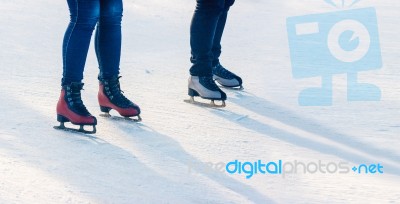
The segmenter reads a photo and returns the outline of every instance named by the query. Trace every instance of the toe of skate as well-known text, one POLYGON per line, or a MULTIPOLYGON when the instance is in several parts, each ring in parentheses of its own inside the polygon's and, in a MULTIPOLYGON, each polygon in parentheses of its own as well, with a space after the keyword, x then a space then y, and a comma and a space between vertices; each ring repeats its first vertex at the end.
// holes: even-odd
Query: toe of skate
POLYGON ((212 106, 221 108, 226 107, 226 104, 224 100, 222 100, 222 104, 220 105, 216 104, 214 100, 211 100, 211 104, 212 106))
POLYGON ((141 122, 142 120, 141 116, 139 115, 135 116, 138 118, 126 117, 123 118, 126 120, 136 122, 141 122))

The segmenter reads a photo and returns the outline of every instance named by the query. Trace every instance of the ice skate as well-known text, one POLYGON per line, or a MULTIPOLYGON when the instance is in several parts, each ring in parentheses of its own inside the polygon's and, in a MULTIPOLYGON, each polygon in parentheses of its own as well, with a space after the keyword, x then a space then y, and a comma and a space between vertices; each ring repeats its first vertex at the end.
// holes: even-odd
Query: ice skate
POLYGON ((189 100, 185 100, 185 102, 192 103, 198 105, 210 107, 224 107, 226 106, 225 101, 227 98, 226 94, 215 84, 215 82, 211 76, 192 76, 189 78, 188 85, 188 94, 191 98, 189 100), (211 100, 211 104, 207 104, 200 102, 194 101, 194 97, 198 97, 196 96, 202 97, 200 98, 211 100), (214 101, 222 101, 222 105, 217 105, 214 101))
POLYGON ((55 129, 80 132, 88 134, 92 134, 96 133, 96 129, 97 121, 95 117, 90 114, 83 103, 81 99, 81 91, 84 84, 82 83, 73 82, 71 84, 63 86, 61 92, 57 106, 57 120, 61 124, 58 126, 54 126, 55 129), (70 122, 75 125, 80 125, 79 129, 75 129, 64 126, 66 122, 70 122), (91 131, 85 130, 83 126, 91 126, 93 127, 91 131))
POLYGON ((218 63, 217 65, 213 67, 212 72, 213 70, 213 79, 218 82, 221 86, 225 87, 239 90, 243 90, 242 81, 242 80, 240 77, 226 69, 222 65, 218 63))
POLYGON ((123 119, 139 122, 143 119, 139 116, 141 112, 139 106, 135 104, 124 96, 123 92, 120 88, 119 77, 117 76, 108 79, 100 79, 99 90, 98 95, 98 99, 101 111, 104 113, 100 115, 104 117, 117 118, 121 117, 112 117, 109 112, 113 109, 121 115, 123 119))

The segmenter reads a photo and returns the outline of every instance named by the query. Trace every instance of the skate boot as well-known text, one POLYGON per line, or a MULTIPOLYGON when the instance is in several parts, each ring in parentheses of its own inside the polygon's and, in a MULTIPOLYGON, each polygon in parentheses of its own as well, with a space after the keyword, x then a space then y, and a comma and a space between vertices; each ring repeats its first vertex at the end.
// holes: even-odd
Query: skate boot
POLYGON ((218 63, 217 65, 213 67, 213 79, 217 81, 221 86, 237 89, 242 90, 243 88, 242 84, 242 80, 240 77, 226 69, 220 64, 218 63))
POLYGON ((195 96, 199 96, 204 99, 208 99, 212 101, 211 102, 210 106, 213 107, 225 107, 225 101, 227 98, 226 94, 216 85, 214 80, 213 80, 212 76, 192 76, 189 78, 188 85, 188 95, 191 97, 189 101, 185 101, 196 104, 201 104, 203 103, 196 102, 194 99, 195 96), (218 100, 222 101, 222 105, 216 105, 214 101, 218 100))
POLYGON ((123 92, 120 88, 119 77, 116 76, 109 79, 100 79, 98 97, 100 108, 103 113, 105 113, 100 116, 108 117, 112 117, 109 113, 112 109, 116 110, 124 119, 132 120, 138 122, 142 120, 140 116, 140 107, 135 104, 124 96, 123 92), (137 119, 129 118, 137 115, 137 119))
POLYGON ((56 129, 75 131, 90 134, 96 133, 96 129, 97 121, 95 117, 90 114, 83 103, 81 99, 81 91, 83 87, 84 83, 75 82, 70 83, 72 84, 62 86, 61 94, 58 101, 57 106, 57 120, 61 125, 53 127, 56 129), (70 122, 75 125, 79 125, 81 127, 78 129, 74 129, 65 127, 64 122, 70 122), (89 125, 93 127, 93 130, 91 131, 84 130, 84 125, 89 125))

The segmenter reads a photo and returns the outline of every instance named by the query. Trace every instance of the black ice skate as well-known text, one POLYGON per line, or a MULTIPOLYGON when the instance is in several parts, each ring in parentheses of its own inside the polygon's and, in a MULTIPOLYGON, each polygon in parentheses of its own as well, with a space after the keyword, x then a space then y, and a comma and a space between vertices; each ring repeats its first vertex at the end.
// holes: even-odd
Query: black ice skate
POLYGON ((232 88, 234 89, 243 90, 242 81, 242 80, 240 77, 226 69, 220 64, 218 63, 217 65, 213 67, 213 79, 218 82, 218 83, 224 87, 232 88))
POLYGON ((211 76, 192 76, 189 78, 188 85, 188 95, 191 97, 190 100, 185 100, 185 103, 186 102, 212 107, 225 107, 225 101, 227 98, 226 94, 215 84, 215 82, 211 76), (203 103, 197 102, 193 98, 197 96, 200 96, 201 98, 211 100, 211 104, 207 105, 203 103), (216 105, 214 101, 216 100, 221 101, 222 101, 222 105, 216 105))
POLYGON ((83 103, 81 99, 81 91, 83 87, 84 83, 78 83, 74 82, 70 84, 63 86, 61 92, 57 105, 57 121, 60 122, 60 125, 53 128, 57 129, 80 132, 88 134, 92 134, 96 133, 96 129, 97 121, 95 117, 90 114, 83 103), (79 125, 81 127, 78 129, 69 128, 64 125, 65 121, 66 122, 70 122, 75 125, 79 125), (88 131, 83 128, 87 125, 93 127, 93 131, 88 131))

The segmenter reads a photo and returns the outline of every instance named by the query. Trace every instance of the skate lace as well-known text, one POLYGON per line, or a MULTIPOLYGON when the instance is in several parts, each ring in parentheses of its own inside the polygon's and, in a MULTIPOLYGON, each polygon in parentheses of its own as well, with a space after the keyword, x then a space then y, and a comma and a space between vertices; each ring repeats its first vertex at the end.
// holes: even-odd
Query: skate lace
POLYGON ((112 93, 113 97, 111 100, 117 103, 122 106, 130 106, 132 102, 123 95, 124 92, 121 90, 120 85, 119 78, 121 78, 121 75, 117 80, 110 83, 110 92, 112 93))
POLYGON ((230 79, 234 78, 234 74, 228 70, 224 68, 221 64, 218 64, 214 69, 214 74, 226 79, 230 79))
POLYGON ((200 81, 203 81, 204 84, 203 85, 207 88, 214 91, 219 90, 219 88, 216 84, 212 77, 206 76, 204 77, 200 77, 200 81))
POLYGON ((70 96, 72 97, 70 97, 73 104, 74 109, 83 114, 88 115, 90 114, 86 107, 83 103, 82 98, 81 100, 81 95, 80 91, 85 89, 71 89, 70 96))

